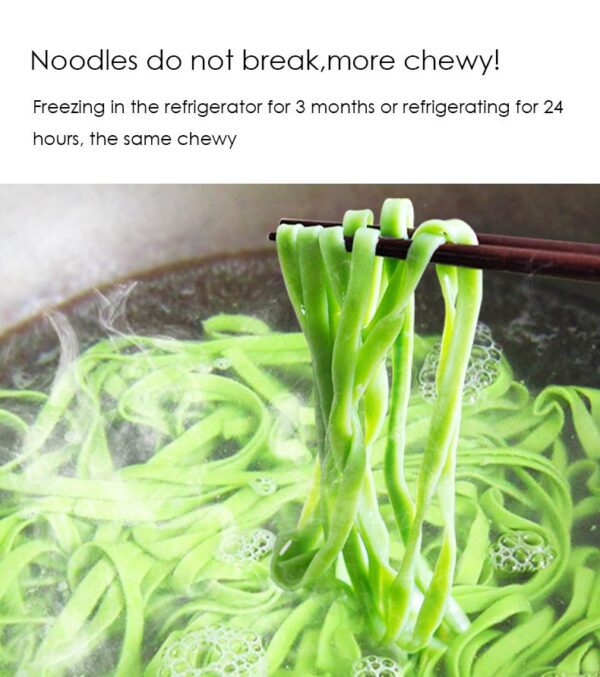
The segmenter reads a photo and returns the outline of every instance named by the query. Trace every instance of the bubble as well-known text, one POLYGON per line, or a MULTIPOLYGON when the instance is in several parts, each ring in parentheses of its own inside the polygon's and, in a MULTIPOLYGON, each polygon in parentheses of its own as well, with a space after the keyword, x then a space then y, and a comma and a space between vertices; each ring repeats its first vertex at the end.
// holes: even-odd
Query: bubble
POLYGON ((224 357, 218 357, 213 361, 213 365, 215 369, 223 371, 229 369, 231 366, 231 361, 224 357))
POLYGON ((277 484, 273 478, 267 477, 260 477, 252 480, 250 486, 258 495, 262 496, 266 496, 271 495, 275 493, 277 489, 277 484))
POLYGON ((18 390, 22 390, 27 389, 33 384, 35 379, 31 376, 26 373, 25 370, 20 367, 17 367, 13 369, 11 377, 12 377, 13 384, 18 390))
POLYGON ((556 553, 546 542, 541 534, 530 531, 513 531, 499 536, 495 544, 490 547, 489 554, 490 560, 494 568, 509 573, 530 573, 547 568, 556 558, 556 553))
POLYGON ((186 633, 172 641, 168 641, 161 653, 156 673, 161 677, 194 677, 198 676, 223 677, 257 677, 265 674, 265 653, 260 635, 250 630, 229 628, 222 625, 211 625, 196 631, 186 633))
POLYGON ((217 559, 224 562, 241 565, 245 565, 259 561, 269 553, 273 548, 275 541, 275 534, 265 529, 259 528, 254 530, 240 531, 230 531, 225 533, 218 548, 216 555, 217 559))
MULTIPOLYGON (((490 328, 482 323, 478 323, 475 334, 473 346, 466 373, 463 389, 463 402, 469 404, 475 403, 483 390, 494 383, 499 373, 499 365, 502 355, 501 351, 493 339, 490 328)), ((436 375, 441 351, 441 341, 434 345, 426 356, 418 376, 419 390, 423 399, 431 403, 437 399, 436 375)))
POLYGON ((369 655, 354 662, 352 669, 352 677, 391 677, 400 676, 402 673, 398 664, 390 658, 373 655, 369 655))

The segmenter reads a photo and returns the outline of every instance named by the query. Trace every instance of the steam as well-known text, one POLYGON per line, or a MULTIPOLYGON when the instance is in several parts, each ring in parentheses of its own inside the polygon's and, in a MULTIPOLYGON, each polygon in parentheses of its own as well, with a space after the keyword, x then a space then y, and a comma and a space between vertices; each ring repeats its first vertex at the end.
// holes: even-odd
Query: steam
POLYGON ((78 357, 80 350, 79 341, 72 325, 64 314, 58 311, 54 310, 48 312, 45 316, 52 326, 58 337, 60 346, 60 352, 59 361, 53 381, 52 390, 55 387, 78 357))
POLYGON ((127 320, 127 303, 130 295, 137 285, 137 281, 133 281, 116 285, 106 294, 98 290, 96 292, 99 303, 99 322, 108 335, 119 336, 124 336, 134 334, 127 320))

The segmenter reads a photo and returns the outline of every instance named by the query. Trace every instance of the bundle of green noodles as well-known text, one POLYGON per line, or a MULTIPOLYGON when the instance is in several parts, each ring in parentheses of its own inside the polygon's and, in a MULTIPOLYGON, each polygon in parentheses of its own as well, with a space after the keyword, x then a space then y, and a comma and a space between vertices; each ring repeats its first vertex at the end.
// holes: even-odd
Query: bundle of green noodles
MULTIPOLYGON (((429 222, 417 230, 407 263, 377 260, 367 212, 348 214, 343 227, 355 237, 352 254, 344 252, 341 229, 287 229, 277 232, 282 269, 305 334, 275 332, 254 317, 218 315, 203 321, 204 339, 189 341, 115 335, 92 346, 63 370, 48 393, 26 390, 0 391, 0 439, 9 449, 0 459, 0 674, 161 676, 224 675, 451 675, 456 677, 600 672, 600 550, 596 531, 600 506, 600 390, 550 386, 536 396, 517 380, 486 326, 476 325, 481 283, 477 271, 438 270, 447 314, 442 337, 415 335, 412 293, 434 249, 447 238, 472 241, 472 232, 461 222, 429 222)), ((409 203, 390 201, 382 213, 383 236, 404 236, 412 215, 409 203)))
MULTIPOLYGON (((438 392, 422 457, 414 498, 406 485, 404 462, 406 417, 412 369, 414 318, 413 293, 435 249, 446 240, 459 244, 476 244, 475 234, 463 221, 427 222, 415 231, 406 263, 388 261, 385 266, 374 256, 379 232, 371 228, 372 212, 347 212, 342 228, 283 226, 278 229, 278 253, 288 292, 311 352, 316 390, 315 412, 319 451, 314 483, 296 532, 280 536, 273 560, 274 578, 290 589, 315 584, 342 555, 347 577, 358 594, 376 635, 381 630, 383 644, 394 641, 411 652, 429 645, 446 612, 449 625, 460 631, 468 626, 467 618, 448 603, 456 556, 454 479, 463 385, 477 322, 481 297, 481 271, 438 266, 446 316, 436 376, 438 392), (372 446, 383 430, 387 418, 388 443, 383 464, 388 498, 404 548, 399 567, 391 565, 388 529, 380 513, 371 464, 372 446), (436 493, 443 507, 444 523, 441 546, 433 571, 429 571, 421 558, 424 518, 436 493), (344 236, 354 236, 352 257, 346 254, 344 236), (392 378, 389 385, 386 360, 393 347, 392 378)), ((406 200, 387 200, 381 214, 381 235, 406 238, 413 223, 411 203, 406 200)))

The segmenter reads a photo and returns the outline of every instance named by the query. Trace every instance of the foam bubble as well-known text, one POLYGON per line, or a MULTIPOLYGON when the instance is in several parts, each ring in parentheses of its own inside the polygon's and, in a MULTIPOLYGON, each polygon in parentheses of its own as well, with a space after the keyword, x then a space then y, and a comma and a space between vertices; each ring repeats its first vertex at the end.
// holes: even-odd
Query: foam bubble
POLYGON ((250 630, 229 628, 222 625, 211 625, 196 631, 185 633, 175 640, 168 643, 162 652, 157 672, 158 677, 195 677, 199 676, 222 677, 257 677, 265 674, 265 653, 260 635, 250 630))
POLYGON ((354 662, 352 669, 352 677, 393 677, 402 675, 400 667, 395 661, 388 657, 384 657, 373 655, 369 655, 354 662))
POLYGON ((66 442, 73 443, 78 443, 82 441, 82 436, 79 432, 74 430, 69 430, 71 431, 67 431, 64 435, 64 439, 66 442))
POLYGON ((530 573, 547 568, 555 560, 556 552, 548 545, 540 534, 529 531, 513 531, 500 535, 489 551, 489 557, 494 568, 510 573, 530 573))
POLYGON ((271 495, 275 493, 277 489, 277 484, 273 478, 267 477, 260 477, 252 480, 250 486, 258 495, 262 496, 266 496, 271 495))
POLYGON ((269 553, 273 549, 275 541, 275 534, 265 529, 259 528, 254 530, 240 531, 229 531, 225 533, 217 550, 216 557, 223 562, 241 565, 245 565, 259 561, 269 553))
POLYGON ((30 388, 34 382, 35 378, 26 373, 24 369, 20 367, 14 368, 11 376, 13 384, 18 390, 26 389, 30 388))
MULTIPOLYGON (((478 323, 473 346, 465 377, 465 382, 463 388, 463 403, 474 404, 483 390, 493 384, 499 374, 499 364, 502 356, 500 348, 493 339, 490 328, 482 323, 478 323)), ((434 402, 437 397, 436 376, 441 350, 441 341, 434 345, 425 358, 418 377, 420 394, 427 402, 434 402)))
POLYGON ((221 371, 225 371, 231 367, 231 362, 228 358, 222 357, 217 357, 213 362, 214 368, 221 371))

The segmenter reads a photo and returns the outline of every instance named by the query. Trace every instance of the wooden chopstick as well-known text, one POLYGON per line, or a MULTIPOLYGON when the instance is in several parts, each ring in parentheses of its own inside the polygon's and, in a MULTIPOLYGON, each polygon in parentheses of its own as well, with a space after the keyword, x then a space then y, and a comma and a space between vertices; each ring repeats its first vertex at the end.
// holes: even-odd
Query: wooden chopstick
MULTIPOLYGON (((488 270, 496 270, 523 274, 548 276, 595 282, 600 282, 600 244, 518 237, 489 234, 478 234, 479 245, 462 245, 446 244, 439 247, 432 258, 432 262, 488 270)), ((380 238, 376 250, 377 255, 401 259, 406 257, 411 241, 403 239, 380 238)), ((320 225, 324 227, 340 226, 340 223, 290 219, 281 219, 280 224, 301 224, 305 226, 320 225)), ((346 247, 349 252, 352 247, 352 238, 345 238, 346 247)), ((269 233, 269 239, 273 242, 276 238, 276 233, 269 233)))
MULTIPOLYGON (((486 244, 520 248, 539 249, 568 252, 579 253, 584 246, 587 254, 600 255, 600 244, 584 243, 572 241, 531 238, 482 233, 478 233, 479 244, 486 244)), ((280 225, 285 224, 296 224, 300 223, 305 226, 310 226, 321 225, 325 227, 341 226, 342 224, 338 222, 309 220, 301 219, 303 220, 283 218, 279 222, 280 225)), ((378 229, 381 228, 377 223, 370 227, 378 229)), ((412 235, 416 229, 409 229, 409 234, 412 235)))

